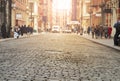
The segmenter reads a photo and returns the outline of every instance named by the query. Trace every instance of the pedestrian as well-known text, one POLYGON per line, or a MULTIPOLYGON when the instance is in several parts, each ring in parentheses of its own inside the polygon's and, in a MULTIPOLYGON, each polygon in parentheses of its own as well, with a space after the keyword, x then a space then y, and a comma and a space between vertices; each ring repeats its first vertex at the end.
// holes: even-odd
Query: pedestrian
POLYGON ((108 27, 107 23, 104 27, 104 35, 107 40, 108 37, 108 27))
POLYGON ((81 33, 80 32, 80 27, 81 26, 77 25, 77 34, 81 33))
POLYGON ((120 37, 119 39, 120 31, 120 16, 117 21, 114 25, 114 27, 116 30, 114 36, 114 45, 117 46, 118 46, 119 42, 118 44, 118 39, 120 43, 120 37))
POLYGON ((6 26, 4 22, 1 27, 1 30, 2 38, 6 38, 7 37, 6 26))
POLYGON ((94 30, 95 34, 95 35, 96 40, 99 36, 99 26, 97 24, 94 30))
POLYGON ((109 24, 108 29, 108 38, 112 38, 111 37, 112 28, 109 24))
POLYGON ((80 30, 80 28, 77 24, 76 29, 76 33, 79 34, 80 30))
POLYGON ((83 30, 84 30, 82 26, 80 29, 80 35, 83 35, 83 30))
POLYGON ((87 29, 87 34, 90 35, 90 32, 91 30, 89 25, 87 29))
POLYGON ((102 39, 104 31, 103 29, 103 25, 100 25, 100 30, 99 28, 100 34, 101 39, 102 39))
POLYGON ((18 26, 15 26, 14 31, 14 38, 17 38, 18 40, 19 36, 19 30, 20 30, 18 26))
POLYGON ((94 23, 92 27, 91 26, 92 38, 94 38, 95 32, 95 28, 94 23))
POLYGON ((21 26, 18 26, 18 33, 20 37, 21 34, 21 26))

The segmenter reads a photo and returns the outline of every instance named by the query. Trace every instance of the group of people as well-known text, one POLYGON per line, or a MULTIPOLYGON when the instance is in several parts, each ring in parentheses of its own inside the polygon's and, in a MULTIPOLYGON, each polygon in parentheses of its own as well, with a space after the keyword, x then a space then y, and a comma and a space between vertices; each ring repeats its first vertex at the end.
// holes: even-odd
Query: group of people
POLYGON ((107 38, 111 38, 112 27, 107 25, 104 26, 100 25, 96 25, 95 27, 94 23, 92 27, 88 27, 87 32, 89 35, 91 31, 92 37, 93 38, 97 38, 95 39, 99 38, 103 38, 103 37, 107 39, 107 38))
POLYGON ((77 33, 78 34, 83 35, 83 31, 84 31, 83 27, 80 26, 80 25, 77 25, 73 26, 71 30, 73 33, 77 33))
MULTIPOLYGON (((15 33, 13 34, 14 38, 19 38, 19 36, 23 36, 25 34, 32 34, 33 32, 33 27, 30 27, 30 25, 26 26, 26 25, 19 26, 17 25, 13 27, 13 31, 11 31, 15 33)), ((3 23, 0 27, 0 37, 3 38, 7 38, 7 28, 5 23, 3 23)), ((12 29, 11 27, 10 31, 12 29)))
POLYGON ((24 25, 20 26, 15 26, 14 29, 14 38, 19 38, 20 34, 22 36, 25 34, 32 34, 33 32, 33 28, 29 26, 31 25, 25 26, 27 25, 24 25))
MULTIPOLYGON (((103 37, 107 39, 107 38, 111 38, 112 28, 109 24, 109 26, 107 25, 104 26, 100 25, 96 25, 95 27, 94 23, 92 27, 89 26, 87 29, 88 36, 91 32, 92 36, 92 38, 97 38, 95 39, 99 38, 103 38, 103 37)), ((115 47, 116 46, 120 46, 120 18, 118 18, 117 22, 112 26, 115 28, 115 32, 113 40, 114 42, 115 47)))

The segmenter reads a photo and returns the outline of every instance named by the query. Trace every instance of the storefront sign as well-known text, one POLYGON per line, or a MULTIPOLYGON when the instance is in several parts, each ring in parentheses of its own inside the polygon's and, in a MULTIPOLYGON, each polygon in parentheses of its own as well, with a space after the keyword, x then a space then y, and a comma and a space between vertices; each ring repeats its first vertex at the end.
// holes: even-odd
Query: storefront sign
POLYGON ((16 15, 16 19, 22 19, 22 14, 21 13, 17 13, 16 15))
POLYGON ((96 14, 97 17, 101 17, 101 14, 96 14))

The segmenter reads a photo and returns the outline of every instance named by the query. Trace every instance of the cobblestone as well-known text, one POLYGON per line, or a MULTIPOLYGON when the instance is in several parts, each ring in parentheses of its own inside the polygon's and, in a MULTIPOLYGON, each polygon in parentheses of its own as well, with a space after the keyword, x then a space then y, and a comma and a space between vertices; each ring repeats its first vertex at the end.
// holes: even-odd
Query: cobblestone
POLYGON ((99 45, 85 39, 81 38, 77 35, 69 34, 41 34, 41 35, 28 38, 13 40, 8 41, 4 41, 0 43, 0 81, 120 81, 120 56, 120 52, 115 50, 114 49, 105 47, 101 45, 99 45))

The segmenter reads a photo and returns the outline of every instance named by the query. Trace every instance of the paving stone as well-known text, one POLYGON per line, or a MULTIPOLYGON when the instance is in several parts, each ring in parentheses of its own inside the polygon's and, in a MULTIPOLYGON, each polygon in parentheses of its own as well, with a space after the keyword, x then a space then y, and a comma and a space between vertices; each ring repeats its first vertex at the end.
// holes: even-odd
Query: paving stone
POLYGON ((51 81, 62 81, 60 80, 48 80, 51 81))
POLYGON ((50 81, 120 81, 120 76, 119 78, 120 72, 120 59, 119 61, 120 56, 120 52, 110 48, 99 45, 85 39, 79 37, 75 35, 69 35, 69 34, 57 36, 56 38, 56 34, 46 34, 35 37, 32 37, 24 39, 20 39, 11 41, 1 42, 0 45, 0 81, 50 81))

